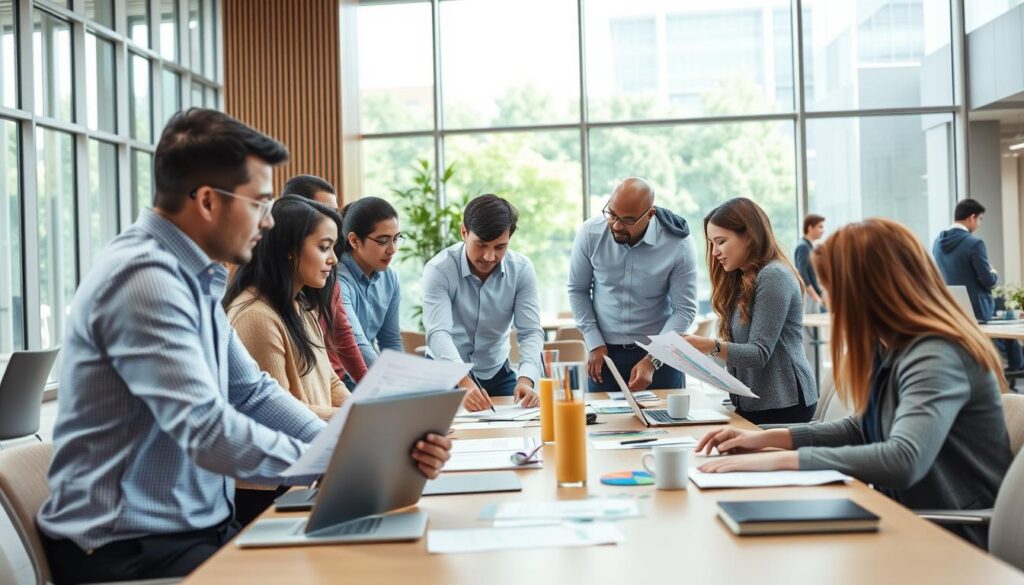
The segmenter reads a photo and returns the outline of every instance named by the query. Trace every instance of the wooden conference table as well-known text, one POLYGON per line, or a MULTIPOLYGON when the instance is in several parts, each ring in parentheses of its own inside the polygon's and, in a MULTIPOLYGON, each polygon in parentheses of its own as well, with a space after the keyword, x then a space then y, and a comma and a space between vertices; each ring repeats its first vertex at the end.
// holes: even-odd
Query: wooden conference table
MULTIPOLYGON (((557 489, 555 477, 555 447, 550 445, 544 448, 544 469, 517 471, 523 484, 523 492, 421 498, 419 508, 429 513, 429 528, 470 528, 487 526, 474 518, 485 504, 501 501, 546 500, 625 495, 640 497, 644 517, 620 522, 626 541, 620 545, 578 548, 530 549, 488 553, 433 555, 426 553, 426 539, 410 543, 241 550, 231 542, 185 581, 192 585, 234 583, 304 585, 324 583, 467 584, 471 583, 533 585, 680 583, 721 585, 728 583, 817 583, 862 585, 877 583, 1024 583, 1024 574, 930 523, 859 482, 833 486, 701 491, 691 483, 687 491, 657 491, 653 486, 617 487, 600 484, 599 476, 612 471, 640 469, 639 459, 644 450, 597 451, 589 447, 587 488, 557 489), (882 518, 879 533, 748 537, 736 537, 716 517, 716 501, 848 497, 882 518)), ((456 439, 504 436, 539 436, 539 428, 458 431, 456 439)), ((599 415, 600 423, 587 430, 638 429, 643 427, 632 415, 599 415)), ((694 406, 721 408, 721 394, 711 395, 692 388, 694 406)), ((670 428, 670 433, 700 437, 715 425, 670 428)), ((732 414, 736 425, 753 426, 732 414)), ((263 517, 279 515, 269 510, 263 517)))

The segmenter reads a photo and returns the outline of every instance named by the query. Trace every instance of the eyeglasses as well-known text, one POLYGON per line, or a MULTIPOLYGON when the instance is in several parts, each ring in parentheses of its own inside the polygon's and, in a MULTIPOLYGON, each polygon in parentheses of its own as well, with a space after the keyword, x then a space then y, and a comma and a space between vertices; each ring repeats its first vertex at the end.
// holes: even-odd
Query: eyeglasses
MULTIPOLYGON (((275 202, 274 198, 262 201, 258 201, 245 196, 239 195, 233 192, 210 186, 210 189, 223 195, 243 200, 257 209, 258 218, 258 222, 262 222, 270 212, 275 202)), ((190 198, 195 198, 198 188, 189 193, 190 198)))
POLYGON ((603 216, 610 222, 613 223, 617 221, 623 225, 628 227, 632 227, 645 218, 647 214, 654 208, 653 206, 646 211, 638 218, 627 217, 625 218, 618 216, 609 210, 607 204, 602 211, 603 216))
POLYGON ((380 246, 385 248, 392 244, 393 244, 396 249, 400 248, 406 240, 405 236, 401 234, 398 234, 393 237, 383 236, 376 238, 366 238, 375 242, 380 246))

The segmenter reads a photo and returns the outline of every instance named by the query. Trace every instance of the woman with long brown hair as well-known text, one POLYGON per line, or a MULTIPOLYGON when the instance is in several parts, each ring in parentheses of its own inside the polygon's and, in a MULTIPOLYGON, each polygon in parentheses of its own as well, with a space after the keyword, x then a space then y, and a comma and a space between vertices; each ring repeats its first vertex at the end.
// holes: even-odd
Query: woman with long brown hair
MULTIPOLYGON (((698 445, 698 451, 716 449, 722 454, 747 453, 773 447, 784 451, 713 458, 699 466, 704 471, 837 469, 869 483, 910 508, 975 509, 991 507, 1012 457, 999 394, 1007 389, 999 355, 975 322, 957 306, 927 252, 907 228, 887 219, 871 219, 840 228, 814 255, 814 266, 832 307, 832 352, 837 393, 855 408, 855 414, 842 420, 763 431, 728 428, 707 434, 698 445)), ((953 531, 984 547, 986 531, 973 527, 953 531)))
POLYGON ((775 237, 767 214, 749 198, 734 198, 723 203, 704 218, 704 228, 707 241, 707 262, 712 284, 712 305, 719 318, 718 338, 684 336, 698 350, 724 361, 730 372, 759 395, 759 399, 731 396, 738 413, 756 424, 808 422, 814 414, 817 392, 812 371, 802 346, 802 284, 797 272, 785 255, 775 237))

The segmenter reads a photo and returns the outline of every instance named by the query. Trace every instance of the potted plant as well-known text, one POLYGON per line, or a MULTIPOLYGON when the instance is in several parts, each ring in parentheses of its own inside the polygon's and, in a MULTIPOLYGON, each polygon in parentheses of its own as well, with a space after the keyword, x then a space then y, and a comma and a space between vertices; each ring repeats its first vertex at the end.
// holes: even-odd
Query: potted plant
POLYGON ((1003 300, 1005 309, 1004 316, 1005 319, 1016 319, 1024 301, 1024 288, 1020 284, 1012 283, 997 287, 992 291, 995 297, 1003 300))

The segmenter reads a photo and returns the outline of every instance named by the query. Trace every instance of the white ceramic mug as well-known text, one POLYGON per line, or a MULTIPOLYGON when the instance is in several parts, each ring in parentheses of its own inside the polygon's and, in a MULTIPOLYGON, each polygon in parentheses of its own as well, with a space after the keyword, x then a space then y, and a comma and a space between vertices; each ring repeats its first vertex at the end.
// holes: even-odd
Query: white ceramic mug
POLYGON ((664 446, 662 447, 654 447, 651 451, 644 454, 641 459, 642 466, 652 475, 655 481, 655 488, 663 490, 687 490, 688 478, 688 468, 689 448, 680 446, 664 446), (654 462, 654 468, 648 466, 651 458, 654 462))
POLYGON ((689 413, 691 398, 689 394, 670 394, 667 398, 668 407, 667 410, 670 417, 674 419, 686 419, 689 413))

